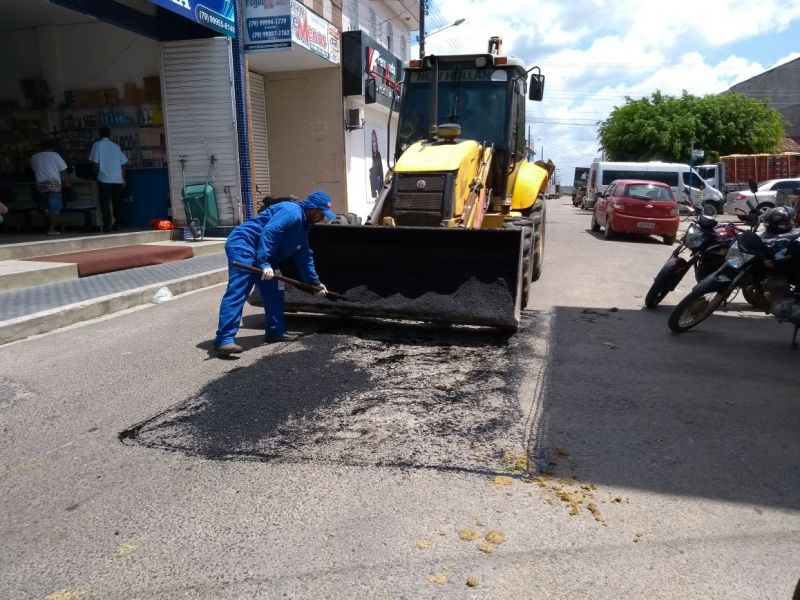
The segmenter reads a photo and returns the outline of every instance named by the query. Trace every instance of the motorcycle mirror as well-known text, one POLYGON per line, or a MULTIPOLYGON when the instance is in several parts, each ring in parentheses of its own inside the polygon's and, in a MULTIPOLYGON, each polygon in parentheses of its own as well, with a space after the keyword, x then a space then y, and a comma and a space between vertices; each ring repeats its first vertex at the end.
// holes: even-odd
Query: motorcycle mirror
POLYGON ((757 192, 757 183, 755 179, 753 178, 749 178, 748 181, 748 186, 751 192, 754 194, 757 192))

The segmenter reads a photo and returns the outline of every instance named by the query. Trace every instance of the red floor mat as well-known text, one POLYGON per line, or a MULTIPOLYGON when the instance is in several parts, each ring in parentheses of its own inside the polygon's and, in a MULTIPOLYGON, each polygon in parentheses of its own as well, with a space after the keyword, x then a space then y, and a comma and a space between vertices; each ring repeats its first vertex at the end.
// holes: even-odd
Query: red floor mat
POLYGON ((24 259, 29 261, 75 263, 78 269, 79 277, 83 277, 144 266, 165 263, 190 258, 194 256, 192 249, 186 246, 177 247, 156 245, 132 245, 126 246, 24 259))

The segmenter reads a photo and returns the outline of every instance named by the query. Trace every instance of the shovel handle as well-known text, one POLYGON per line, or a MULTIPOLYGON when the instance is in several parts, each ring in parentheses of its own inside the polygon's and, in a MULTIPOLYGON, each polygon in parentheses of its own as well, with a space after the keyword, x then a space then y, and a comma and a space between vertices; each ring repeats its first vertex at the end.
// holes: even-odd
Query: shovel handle
MULTIPOLYGON (((297 280, 275 273, 274 278, 278 280, 293 286, 299 289, 315 295, 318 290, 313 286, 297 280)), ((236 268, 238 268, 260 276, 262 273, 262 269, 249 265, 237 262, 233 262, 232 265, 236 268)), ((342 296, 334 292, 329 291, 327 295, 333 298, 341 298, 342 296)))

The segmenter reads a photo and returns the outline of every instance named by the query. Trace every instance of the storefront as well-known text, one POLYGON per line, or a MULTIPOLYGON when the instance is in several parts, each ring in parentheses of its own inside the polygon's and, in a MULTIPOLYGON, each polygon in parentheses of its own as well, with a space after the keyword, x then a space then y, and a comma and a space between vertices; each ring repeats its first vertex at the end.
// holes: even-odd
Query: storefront
MULTIPOLYGON (((235 3, 224 0, 99 0, 5 0, 0 7, 0 22, 7 24, 0 38, 0 189, 13 208, 31 206, 31 174, 28 165, 42 138, 53 139, 72 170, 72 183, 78 194, 72 205, 83 210, 68 211, 60 218, 63 226, 100 225, 96 186, 88 156, 101 127, 105 126, 129 158, 128 193, 118 219, 125 228, 147 228, 151 219, 172 218, 179 226, 185 223, 182 195, 183 181, 194 184, 209 179, 216 192, 220 227, 232 227, 252 210, 249 186, 249 166, 247 141, 244 90, 240 46, 234 36, 236 29, 235 3)), ((42 224, 39 213, 19 210, 10 216, 7 224, 42 224)))
POLYGON ((372 209, 393 157, 397 122, 398 97, 402 63, 399 58, 361 31, 344 32, 342 39, 342 87, 346 122, 345 149, 347 168, 347 187, 349 210, 365 220, 372 209), (394 104, 390 119, 393 97, 394 104))
POLYGON ((334 212, 347 212, 347 192, 345 170, 340 69, 340 31, 336 24, 315 13, 296 0, 274 0, 267 2, 254 0, 245 3, 243 30, 248 71, 250 119, 253 177, 260 195, 284 196, 293 194, 301 197, 318 188, 324 189, 332 196, 334 212))

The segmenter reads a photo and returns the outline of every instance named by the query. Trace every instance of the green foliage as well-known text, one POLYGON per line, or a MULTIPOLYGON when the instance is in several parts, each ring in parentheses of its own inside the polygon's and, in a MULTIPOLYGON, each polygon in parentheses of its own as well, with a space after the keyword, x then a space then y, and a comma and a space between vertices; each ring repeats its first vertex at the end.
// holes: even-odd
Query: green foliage
POLYGON ((624 106, 614 108, 609 118, 599 124, 599 136, 601 145, 611 161, 640 161, 661 160, 669 162, 689 162, 692 148, 705 150, 704 162, 713 161, 726 154, 775 153, 785 132, 786 123, 781 114, 767 106, 766 102, 753 99, 737 93, 729 93, 699 97, 683 92, 680 97, 668 96, 656 91, 650 97, 637 100, 627 97, 624 106))

